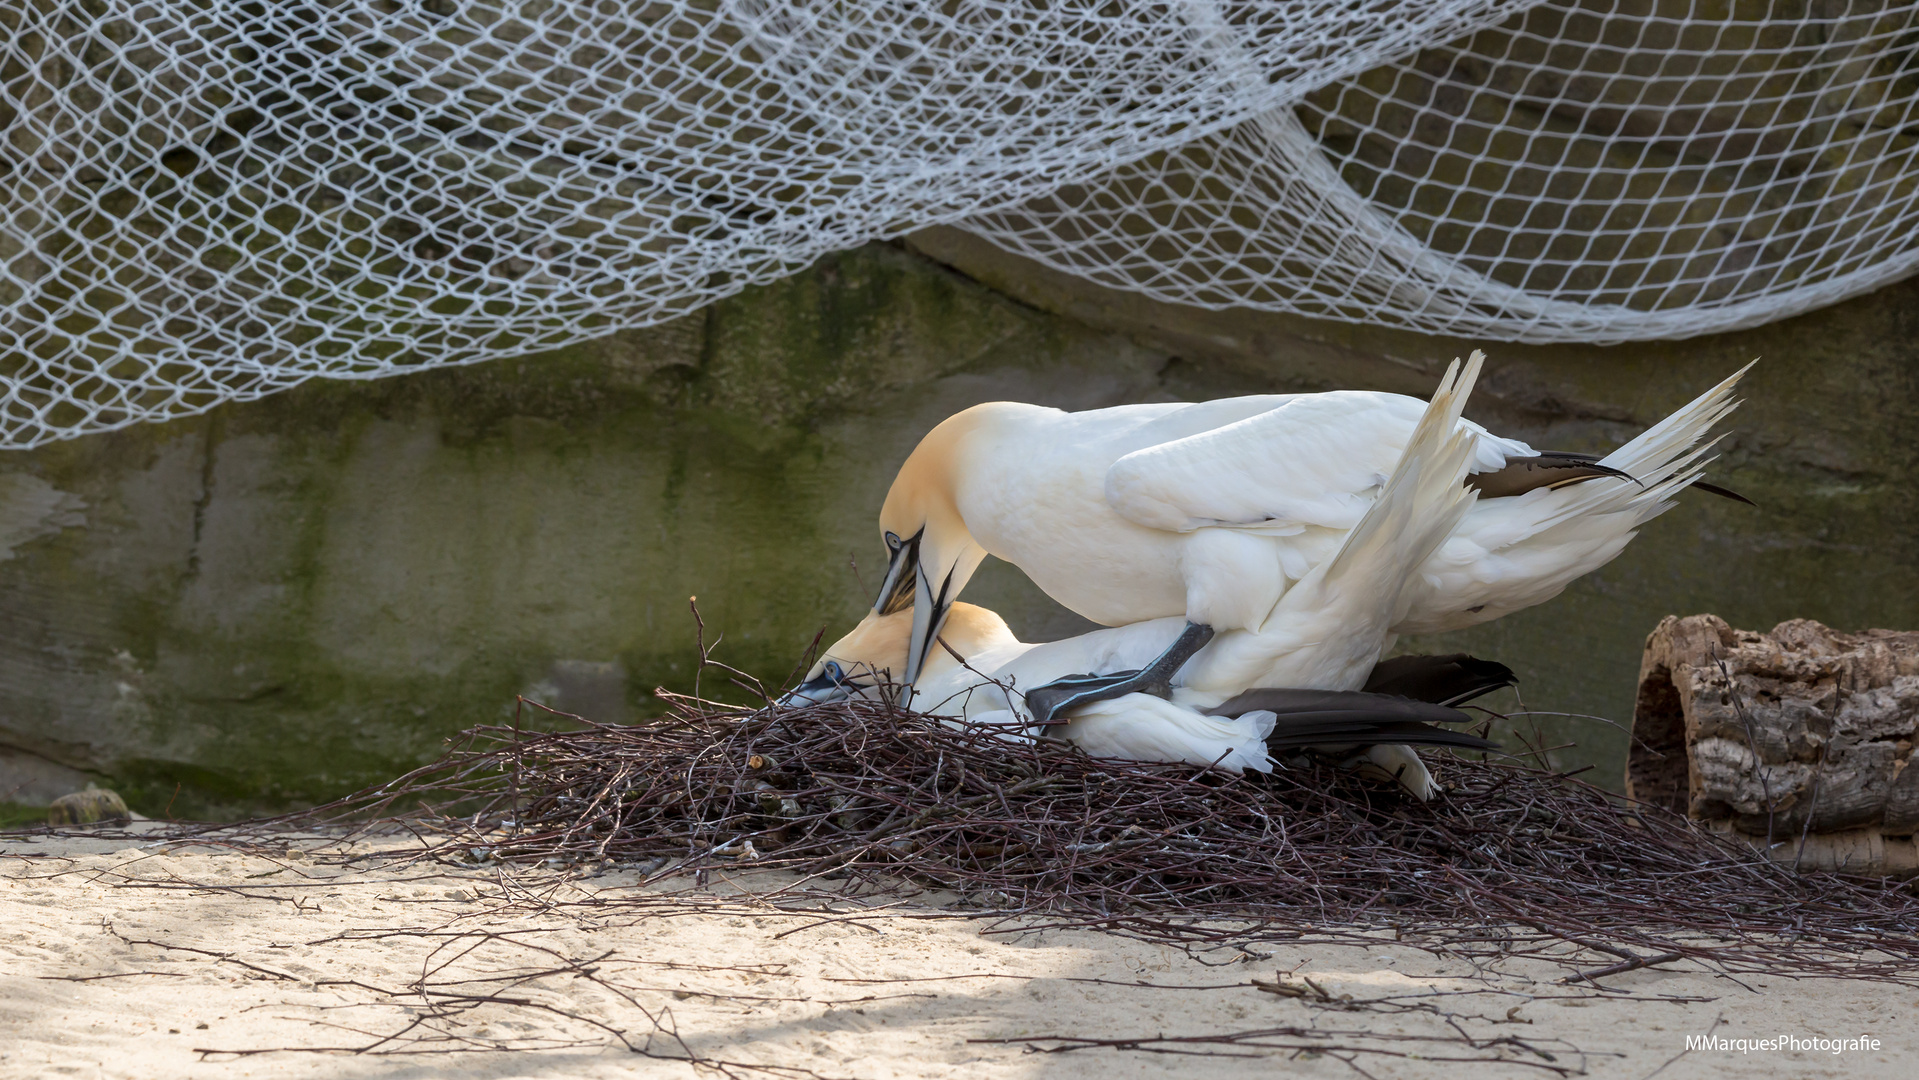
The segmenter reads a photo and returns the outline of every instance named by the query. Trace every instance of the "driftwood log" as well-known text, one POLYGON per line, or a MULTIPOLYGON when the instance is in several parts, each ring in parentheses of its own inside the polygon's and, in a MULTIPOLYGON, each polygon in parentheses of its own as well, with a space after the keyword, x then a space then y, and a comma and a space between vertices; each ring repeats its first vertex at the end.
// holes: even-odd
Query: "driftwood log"
POLYGON ((1875 630, 1843 634, 1811 620, 1788 620, 1767 633, 1735 630, 1717 616, 1666 617, 1649 637, 1641 667, 1627 772, 1627 794, 1745 839, 1779 860, 1804 868, 1906 877, 1919 873, 1919 766, 1914 760, 1919 728, 1919 633, 1875 630))

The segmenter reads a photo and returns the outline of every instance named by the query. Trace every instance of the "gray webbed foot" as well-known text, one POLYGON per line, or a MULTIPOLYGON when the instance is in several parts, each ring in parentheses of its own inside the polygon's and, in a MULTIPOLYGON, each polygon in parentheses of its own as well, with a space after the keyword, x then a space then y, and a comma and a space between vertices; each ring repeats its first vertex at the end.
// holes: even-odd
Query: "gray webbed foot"
POLYGON ((1210 626, 1188 623, 1175 642, 1146 668, 1106 675, 1080 675, 1068 676, 1025 692, 1024 697, 1035 727, 1065 722, 1057 718, 1062 712, 1076 706, 1136 693, 1147 693, 1170 699, 1173 678, 1187 661, 1210 641, 1215 633, 1210 626))

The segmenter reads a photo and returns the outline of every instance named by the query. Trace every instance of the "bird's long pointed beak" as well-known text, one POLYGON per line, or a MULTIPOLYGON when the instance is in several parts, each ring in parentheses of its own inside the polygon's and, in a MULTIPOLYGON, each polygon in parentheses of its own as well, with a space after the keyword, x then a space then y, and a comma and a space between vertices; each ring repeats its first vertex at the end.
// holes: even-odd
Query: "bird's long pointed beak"
POLYGON ((889 535, 893 549, 888 572, 873 611, 879 615, 895 614, 911 606, 913 614, 904 673, 899 674, 899 684, 907 689, 914 686, 937 645, 938 636, 957 596, 987 553, 976 545, 941 543, 936 535, 930 539, 925 528, 908 540, 895 543, 889 535))
POLYGON ((910 688, 918 678, 951 605, 950 586, 952 575, 950 568, 943 573, 937 588, 929 576, 929 570, 923 558, 927 553, 924 543, 925 534, 924 529, 893 547, 886 576, 873 609, 878 615, 892 615, 911 606, 913 613, 905 671, 900 676, 900 685, 910 688))
POLYGON ((851 696, 851 690, 842 679, 825 673, 795 687, 777 699, 776 704, 783 707, 796 707, 815 704, 822 704, 844 700, 851 696))
POLYGON ((909 688, 914 685, 931 654, 952 604, 951 591, 952 573, 949 569, 942 577, 938 589, 934 588, 924 565, 917 566, 913 621, 905 674, 902 685, 909 688))
POLYGON ((872 611, 879 615, 890 615, 902 610, 915 602, 916 579, 919 575, 919 558, 924 529, 919 533, 899 543, 892 549, 886 574, 872 611))
POLYGON ((790 707, 830 703, 849 699, 874 685, 875 674, 865 663, 853 664, 854 670, 849 670, 836 660, 825 660, 816 666, 818 674, 795 687, 780 697, 774 704, 790 707))

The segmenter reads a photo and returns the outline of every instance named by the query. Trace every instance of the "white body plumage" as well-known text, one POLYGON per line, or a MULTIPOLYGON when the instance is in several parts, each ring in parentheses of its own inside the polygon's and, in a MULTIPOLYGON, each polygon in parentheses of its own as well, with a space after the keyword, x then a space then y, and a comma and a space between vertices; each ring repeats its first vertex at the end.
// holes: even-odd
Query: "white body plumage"
MULTIPOLYGON (((1260 630, 1287 592, 1333 554, 1378 496, 1427 406, 1417 399, 1379 392, 1343 392, 1245 397, 1195 404, 1133 405, 1075 413, 1019 403, 988 403, 954 415, 929 434, 900 469, 880 518, 895 557, 876 611, 918 608, 905 679, 915 678, 940 620, 986 553, 1015 564, 1050 596, 1089 619, 1113 626, 1173 615, 1220 630, 1260 630)), ((1670 507, 1672 494, 1698 478, 1709 428, 1733 408, 1736 374, 1600 462, 1640 480, 1604 479, 1479 501, 1416 567, 1417 582, 1392 632, 1433 632, 1463 628, 1553 598, 1571 581, 1615 557, 1641 524, 1670 507)), ((1467 473, 1484 475, 1536 454, 1531 447, 1457 418, 1454 431, 1466 440, 1467 473)))
MULTIPOLYGON (((1462 482, 1480 437, 1457 422, 1480 366, 1477 354, 1461 374, 1456 364, 1416 422, 1402 452, 1379 479, 1377 498, 1362 503, 1331 556, 1305 571, 1254 627, 1221 632, 1185 664, 1174 680, 1171 701, 1138 692, 1074 707, 1061 735, 1093 754, 1131 759, 1216 764, 1233 770, 1270 768, 1263 740, 1272 730, 1276 715, 1257 711, 1231 719, 1201 713, 1254 686, 1357 691, 1392 639, 1392 627, 1405 613, 1409 585, 1417 568, 1458 525, 1476 498, 1462 482)), ((1033 720, 1023 705, 1023 692, 1068 676, 1109 674, 1145 668, 1166 651, 1187 625, 1179 616, 1139 622, 1043 644, 1020 643, 997 614, 957 603, 912 689, 911 705, 920 711, 1023 731, 1033 720)), ((827 662, 875 668, 904 653, 910 624, 904 611, 873 616, 827 651, 827 662)), ((1396 774, 1422 799, 1432 794, 1432 777, 1409 748, 1373 747, 1374 761, 1396 774)))

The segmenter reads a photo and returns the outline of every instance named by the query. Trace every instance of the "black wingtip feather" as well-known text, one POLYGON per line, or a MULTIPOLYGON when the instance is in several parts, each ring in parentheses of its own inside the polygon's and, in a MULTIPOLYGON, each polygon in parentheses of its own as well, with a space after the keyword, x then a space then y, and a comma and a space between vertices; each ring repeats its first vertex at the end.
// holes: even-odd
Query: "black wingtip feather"
POLYGON ((1700 481, 1694 481, 1690 486, 1691 488, 1757 508, 1758 504, 1752 500, 1736 492, 1724 487, 1700 481))
POLYGON ((1399 696, 1358 691, 1346 692, 1263 687, 1245 692, 1205 713, 1209 715, 1238 716, 1257 709, 1276 713, 1275 728, 1266 740, 1269 750, 1292 749, 1316 746, 1423 745, 1483 750, 1498 749, 1498 745, 1480 737, 1434 725, 1470 723, 1474 717, 1446 706, 1399 696))
POLYGON ((1503 664, 1462 653, 1436 655, 1411 655, 1391 658, 1376 665, 1364 688, 1364 692, 1391 695, 1449 706, 1455 706, 1517 683, 1518 679, 1512 670, 1503 664))
POLYGON ((1397 722, 1448 723, 1469 723, 1473 718, 1467 714, 1440 704, 1421 701, 1402 696, 1355 691, 1332 691, 1286 688, 1255 688, 1242 693, 1216 707, 1204 711, 1206 715, 1235 717, 1254 710, 1267 710, 1279 715, 1283 727, 1289 718, 1298 718, 1300 722, 1329 722, 1341 719, 1370 723, 1397 722))
POLYGON ((1368 725, 1350 724, 1277 729, 1265 740, 1269 751, 1300 749, 1316 746, 1415 745, 1477 750, 1498 750, 1499 744, 1472 734, 1419 723, 1401 722, 1386 722, 1368 725))
POLYGON ((1541 488, 1554 488, 1577 482, 1599 478, 1624 479, 1644 488, 1644 482, 1627 472, 1601 463, 1595 455, 1547 450, 1530 457, 1511 458, 1501 469, 1470 475, 1466 480, 1467 486, 1476 489, 1485 498, 1514 497, 1541 488))
MULTIPOLYGON (((1498 490, 1500 495, 1519 494, 1538 486, 1557 486, 1573 479, 1590 478, 1584 474, 1566 479, 1551 479, 1552 471, 1588 467, 1594 469, 1607 470, 1600 462, 1600 455, 1568 451, 1544 451, 1534 458, 1516 459, 1504 469, 1469 477, 1468 485, 1480 488, 1487 496, 1503 486, 1513 490, 1498 490)), ((1689 487, 1720 497, 1757 507, 1754 501, 1725 487, 1695 480, 1689 487)), ((1609 470, 1602 475, 1614 475, 1640 482, 1629 474, 1616 470, 1609 470)))

